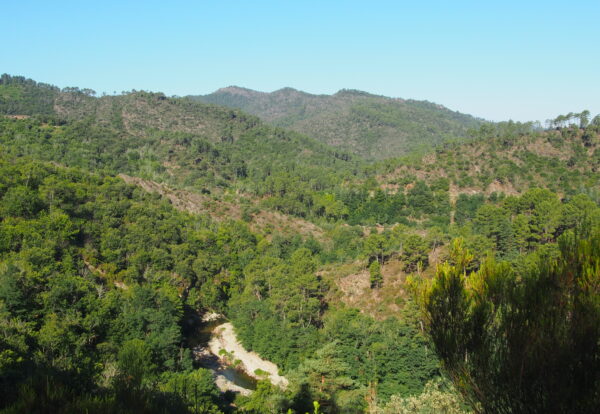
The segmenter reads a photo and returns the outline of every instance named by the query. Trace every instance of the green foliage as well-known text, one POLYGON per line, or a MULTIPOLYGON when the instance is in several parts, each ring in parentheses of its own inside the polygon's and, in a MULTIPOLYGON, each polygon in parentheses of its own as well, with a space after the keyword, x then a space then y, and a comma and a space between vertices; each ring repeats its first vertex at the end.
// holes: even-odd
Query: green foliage
POLYGON ((348 226, 344 224, 338 224, 334 226, 326 233, 327 237, 331 239, 332 245, 330 249, 320 252, 324 262, 339 261, 356 258, 361 252, 363 232, 361 228, 357 226, 348 226))
MULTIPOLYGON (((176 212, 169 205, 114 178, 93 176, 46 164, 0 159, 0 240, 0 325, 5 333, 0 342, 0 385, 4 399, 0 408, 34 411, 40 407, 93 407, 110 412, 138 407, 149 412, 169 406, 178 413, 178 398, 172 399, 155 389, 158 376, 165 372, 178 372, 192 368, 189 352, 183 352, 182 320, 184 304, 179 292, 185 289, 189 292, 202 288, 199 276, 183 265, 181 273, 173 274, 176 259, 184 263, 193 263, 197 253, 189 248, 190 244, 202 245, 197 228, 206 228, 206 221, 176 212), (27 200, 36 200, 34 210, 31 205, 21 204, 15 194, 27 194, 27 200), (37 402, 28 400, 30 393, 41 395, 37 402), (45 384, 50 382, 56 387, 51 393, 45 384), (101 393, 97 401, 88 395, 101 393)), ((241 227, 223 225, 213 236, 222 252, 231 252, 220 256, 232 269, 239 268, 237 257, 243 262, 248 236, 241 227)))
POLYGON ((425 269, 428 265, 428 256, 429 246, 426 240, 416 234, 411 234, 406 237, 403 243, 401 257, 404 263, 404 270, 407 272, 415 272, 418 268, 425 269))
POLYGON ((348 413, 361 413, 364 409, 364 389, 351 378, 347 376, 350 368, 346 362, 341 358, 338 344, 334 342, 327 344, 316 352, 313 357, 304 361, 297 370, 303 379, 303 383, 299 387, 306 387, 312 397, 318 400, 324 412, 329 413, 343 412, 348 413))
POLYGON ((129 341, 124 342, 118 356, 119 381, 123 384, 124 389, 129 393, 135 393, 141 390, 143 382, 148 380, 154 370, 151 363, 151 352, 147 344, 142 340, 138 339, 134 339, 129 341))
POLYGON ((469 221, 473 220, 477 211, 480 206, 484 204, 484 198, 483 194, 479 194, 471 196, 461 193, 458 198, 456 202, 456 206, 455 210, 456 212, 454 217, 455 221, 458 225, 464 225, 469 221))
POLYGON ((37 83, 31 79, 27 79, 21 76, 11 76, 7 74, 3 74, 0 78, 0 113, 14 115, 50 115, 54 113, 53 104, 54 98, 61 91, 56 87, 41 83, 37 83))
POLYGON ((376 232, 372 232, 364 241, 363 245, 363 249, 364 255, 369 258, 369 262, 376 261, 383 263, 387 257, 391 252, 391 244, 389 238, 387 238, 385 234, 381 234, 376 232))
POLYGON ((441 267, 431 285, 423 290, 423 304, 428 331, 446 370, 457 388, 472 404, 479 404, 483 412, 592 412, 600 403, 597 390, 600 383, 599 339, 600 335, 600 312, 598 289, 600 270, 600 234, 597 229, 575 236, 573 232, 568 232, 559 238, 560 254, 556 259, 539 252, 524 265, 513 269, 506 263, 486 262, 479 272, 467 275, 465 270, 472 256, 459 250, 455 266, 447 265, 441 267))
POLYGON ((210 95, 189 97, 194 100, 241 109, 275 125, 291 129, 315 138, 323 142, 348 152, 360 155, 370 159, 382 159, 424 149, 449 140, 457 140, 466 136, 468 128, 476 127, 483 122, 467 115, 451 111, 439 105, 424 101, 404 100, 393 99, 352 90, 342 90, 333 95, 313 95, 287 88, 267 94, 236 87, 222 89, 210 95))
POLYGON ((220 394, 214 382, 214 378, 209 370, 201 368, 195 370, 183 372, 170 372, 163 374, 159 388, 163 392, 177 397, 178 400, 182 402, 190 413, 195 413, 200 412, 210 414, 217 414, 221 412, 219 408, 220 400, 220 394))
POLYGON ((433 221, 437 221, 446 226, 449 224, 451 208, 448 195, 448 188, 437 188, 434 182, 430 187, 424 182, 420 181, 405 194, 399 191, 395 192, 385 192, 379 188, 371 189, 366 186, 362 188, 344 190, 340 191, 340 198, 348 207, 348 222, 352 224, 366 223, 373 224, 377 223, 384 224, 392 224, 397 223, 408 224, 415 218, 429 217, 433 221))
MULTIPOLYGON (((457 198, 457 213, 467 207, 472 215, 473 204, 465 198, 480 194, 489 194, 497 200, 503 193, 510 194, 516 192, 522 193, 531 188, 540 187, 571 196, 583 192, 593 191, 599 184, 597 170, 599 166, 596 151, 600 142, 597 128, 590 126, 585 129, 572 127, 559 130, 544 131, 533 128, 532 124, 509 123, 482 126, 479 131, 473 131, 473 141, 465 143, 448 143, 419 159, 403 158, 381 162, 378 166, 385 174, 382 178, 383 184, 408 186, 415 185, 420 179, 431 185, 434 181, 443 178, 448 180, 452 191, 457 198), (461 199, 462 193, 470 195, 461 199)), ((463 219, 459 213, 455 218, 461 224, 463 219)))
MULTIPOLYGON (((44 118, 28 118, 24 119, 0 118, 0 142, 12 156, 28 155, 39 159, 111 174, 124 173, 208 193, 235 187, 259 197, 269 196, 265 204, 274 209, 300 216, 323 216, 333 219, 347 215, 347 207, 336 199, 331 190, 345 179, 360 174, 362 164, 305 136, 261 124, 259 120, 237 111, 144 92, 134 92, 118 96, 95 97, 71 88, 63 91, 53 90, 51 97, 53 114, 44 118)), ((17 89, 30 88, 43 91, 44 87, 28 80, 15 84, 17 89)), ((4 109, 0 105, 0 113, 13 113, 4 109)), ((12 98, 8 96, 8 102, 12 105, 12 98)))
POLYGON ((393 318, 380 322, 361 314, 357 310, 341 309, 331 312, 325 322, 325 338, 336 338, 336 353, 345 363, 346 375, 356 380, 365 394, 367 389, 374 387, 380 401, 386 401, 393 393, 405 396, 421 392, 425 384, 439 374, 437 357, 428 349, 427 341, 420 331, 415 308, 409 303, 397 319, 393 318))
POLYGON ((473 222, 475 231, 483 235, 494 243, 497 250, 501 256, 507 256, 514 252, 514 236, 509 219, 509 215, 507 210, 500 207, 489 205, 484 205, 478 209, 473 222))
MULTIPOLYGON (((335 266, 368 265, 375 296, 388 295, 396 286, 382 286, 381 266, 399 259, 407 272, 427 273, 428 259, 450 254, 452 269, 478 270, 473 281, 493 275, 494 293, 469 324, 488 345, 511 339, 499 330, 522 316, 506 301, 531 297, 540 314, 551 314, 548 298, 528 293, 529 289, 548 290, 554 285, 533 271, 542 259, 558 275, 560 252, 555 242, 575 228, 599 229, 600 217, 597 170, 600 165, 597 122, 586 125, 585 113, 579 114, 582 125, 541 132, 526 124, 486 124, 471 134, 472 144, 448 144, 425 157, 402 158, 369 165, 299 134, 269 126, 242 112, 141 91, 95 99, 93 91, 68 88, 62 90, 5 74, 0 81, 0 113, 0 146, 0 387, 2 412, 215 412, 232 409, 216 389, 209 372, 196 367, 189 348, 194 341, 196 313, 206 311, 222 312, 232 321, 244 346, 275 362, 292 383, 286 391, 262 381, 252 396, 234 401, 240 412, 361 412, 392 400, 390 407, 425 409, 457 408, 448 393, 423 387, 438 375, 438 361, 422 331, 411 301, 399 296, 399 317, 380 321, 340 305, 335 266), (179 207, 201 202, 194 211, 214 210, 222 203, 232 206, 214 221, 201 213, 194 216, 175 211, 167 198, 179 207), (113 175, 123 173, 144 178, 143 186, 160 187, 167 199, 127 184, 113 175), (443 245, 457 235, 478 255, 470 261, 461 261, 460 248, 443 245), (282 218, 309 232, 272 225, 268 217, 282 218), (490 264, 493 258, 512 261, 510 266, 490 264), (495 323, 477 325, 486 316, 495 323), (496 273, 508 274, 506 285, 496 273), (178 198, 184 188, 189 199, 178 198), (285 213, 313 221, 309 224, 285 213), (229 220, 232 213, 244 221, 229 220)), ((362 126, 366 145, 352 151, 371 151, 387 139, 379 131, 405 127, 401 112, 414 105, 429 114, 433 107, 413 102, 402 110, 367 94, 347 90, 337 96, 349 102, 353 124, 362 126)), ((555 335, 534 331, 540 341, 562 340, 560 328, 555 335)), ((532 364, 526 366, 531 385, 541 387, 532 364)), ((514 386, 513 381, 494 382, 497 393, 514 386)), ((590 285, 586 279, 570 291, 590 285)), ((489 377, 506 371, 489 369, 489 377)), ((566 313, 557 312, 558 327, 566 313)), ((475 358, 464 363, 487 363, 475 358)))
POLYGON ((232 299, 230 314, 238 329, 238 334, 245 345, 284 367, 291 367, 297 365, 300 357, 308 355, 316 346, 314 342, 323 309, 322 304, 324 286, 320 278, 315 275, 317 263, 311 251, 305 248, 300 248, 293 252, 287 262, 277 257, 263 256, 255 259, 244 269, 245 279, 244 288, 236 293, 232 299), (301 344, 303 348, 300 354, 294 349, 301 344))
POLYGON ((381 268, 379 263, 376 259, 376 261, 373 261, 369 267, 370 278, 370 282, 371 288, 378 288, 382 286, 383 284, 383 277, 381 273, 381 268))
POLYGON ((395 395, 391 397, 389 402, 379 409, 378 413, 385 414, 464 414, 469 412, 464 408, 460 398, 456 390, 440 381, 430 381, 425 387, 422 393, 416 396, 402 397, 395 395))
POLYGON ((258 381, 256 389, 249 397, 243 398, 239 398, 235 401, 240 405, 240 411, 244 413, 258 414, 277 413, 284 413, 288 409, 289 403, 281 390, 274 386, 268 381, 268 380, 258 381))

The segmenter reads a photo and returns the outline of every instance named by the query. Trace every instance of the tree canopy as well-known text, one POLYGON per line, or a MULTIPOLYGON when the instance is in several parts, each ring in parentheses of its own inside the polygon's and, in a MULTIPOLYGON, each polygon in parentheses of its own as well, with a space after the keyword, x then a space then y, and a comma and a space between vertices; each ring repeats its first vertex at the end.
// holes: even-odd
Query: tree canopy
POLYGON ((600 383, 600 312, 600 233, 597 228, 584 233, 568 231, 559 238, 559 256, 552 257, 539 253, 534 254, 521 266, 515 268, 506 263, 486 261, 478 272, 466 273, 472 255, 457 245, 456 254, 456 265, 444 265, 438 271, 435 278, 422 289, 423 307, 427 330, 443 363, 443 367, 459 391, 470 401, 477 411, 489 413, 536 413, 593 412, 600 403, 599 387, 600 383))

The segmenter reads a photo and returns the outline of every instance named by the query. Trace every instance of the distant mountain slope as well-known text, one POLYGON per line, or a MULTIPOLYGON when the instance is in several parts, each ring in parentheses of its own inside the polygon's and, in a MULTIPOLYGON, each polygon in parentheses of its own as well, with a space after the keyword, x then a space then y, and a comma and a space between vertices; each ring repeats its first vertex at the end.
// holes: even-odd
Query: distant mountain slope
POLYGON ((419 181, 430 183, 441 180, 449 186, 450 198, 454 201, 460 194, 471 195, 481 193, 488 195, 495 193, 509 195, 520 194, 531 188, 546 188, 563 196, 572 196, 579 193, 587 193, 600 202, 600 128, 593 126, 584 129, 573 127, 542 131, 529 130, 526 124, 500 123, 494 128, 481 128, 480 136, 467 143, 448 145, 438 149, 417 160, 386 160, 387 171, 377 179, 386 189, 403 191, 419 181))
POLYGON ((60 88, 50 85, 36 82, 21 76, 11 76, 7 74, 3 74, 0 78, 0 114, 15 115, 29 115, 42 114, 49 115, 54 113, 54 101, 60 92, 60 88))
POLYGON ((467 115, 452 111, 440 105, 424 101, 395 99, 353 90, 342 90, 333 95, 313 95, 290 88, 286 88, 270 93, 259 92, 234 86, 221 89, 211 94, 202 96, 191 96, 190 99, 240 109, 257 116, 269 123, 297 131, 344 150, 371 159, 382 159, 406 154, 415 150, 426 149, 443 142, 464 138, 468 129, 478 127, 483 121, 467 115))
POLYGON ((266 125, 256 117, 239 111, 180 98, 169 98, 160 93, 133 92, 115 96, 94 97, 91 90, 72 88, 61 89, 24 78, 5 75, 0 78, 0 113, 18 118, 35 115, 35 120, 3 120, 2 131, 12 150, 31 153, 42 159, 90 169, 102 169, 108 172, 132 174, 201 190, 217 187, 227 187, 237 180, 244 179, 256 183, 263 183, 266 177, 279 173, 290 173, 310 179, 319 174, 331 182, 331 176, 341 176, 357 165, 348 156, 315 140, 297 133, 266 125), (22 137, 20 142, 13 141, 16 136, 22 137))
POLYGON ((451 222, 455 203, 462 195, 520 194, 534 187, 543 187, 565 196, 586 193, 597 201, 599 159, 598 128, 594 125, 587 128, 563 128, 559 131, 537 131, 529 124, 504 123, 483 125, 479 130, 470 130, 467 142, 442 143, 423 157, 392 158, 370 164, 299 133, 268 125, 256 117, 240 111, 180 98, 170 98, 158 93, 139 92, 96 98, 88 91, 73 88, 62 90, 13 78, 12 82, 0 84, 1 110, 10 117, 0 117, 0 144, 5 152, 17 157, 23 155, 89 170, 128 175, 209 196, 205 201, 240 206, 239 215, 248 219, 261 209, 287 214, 318 222, 342 220, 354 225, 402 223, 413 226, 439 225, 446 228, 451 222), (14 119, 25 115, 37 115, 31 119, 14 119))

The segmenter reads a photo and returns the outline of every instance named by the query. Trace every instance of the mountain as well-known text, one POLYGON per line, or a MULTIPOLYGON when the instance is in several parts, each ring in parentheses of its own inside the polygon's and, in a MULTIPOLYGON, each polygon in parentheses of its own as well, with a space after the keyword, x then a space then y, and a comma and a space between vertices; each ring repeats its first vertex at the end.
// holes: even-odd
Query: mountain
MULTIPOLYGON (((6 75, 0 78, 0 328, 0 396, 1 412, 169 412, 190 414, 200 406, 207 412, 313 412, 317 400, 325 413, 393 412, 416 396, 429 404, 433 398, 453 399, 454 412, 463 412, 454 390, 440 387, 440 363, 424 333, 431 327, 416 307, 415 288, 460 263, 459 279, 474 281, 475 295, 505 278, 479 285, 494 262, 517 283, 534 262, 554 263, 570 237, 598 233, 600 226, 600 117, 567 126, 542 131, 521 123, 484 124, 465 135, 467 142, 444 142, 425 153, 369 162, 300 133, 273 126, 240 110, 145 91, 98 97, 86 89, 56 87, 6 75), (277 364, 291 384, 285 391, 262 380, 249 397, 221 394, 197 358, 207 326, 200 321, 208 313, 220 313, 232 323, 242 346, 277 364)), ((242 371, 242 366, 229 354, 212 356, 242 371)), ((591 269, 587 274, 591 295, 598 284, 591 269)), ((581 255, 598 255, 585 247, 581 255)), ((520 305, 530 296, 518 294, 520 305)))
MULTIPOLYGON (((399 223, 418 225, 450 225, 459 197, 496 194, 519 195, 534 187, 547 188, 566 197, 585 191, 595 199, 594 190, 598 185, 598 139, 595 127, 537 131, 529 124, 512 123, 484 124, 477 130, 470 130, 467 142, 444 143, 422 156, 404 157, 369 163, 299 133, 268 125, 256 117, 237 110, 180 98, 170 98, 160 93, 132 92, 116 96, 94 97, 91 90, 72 88, 60 89, 23 78, 4 75, 0 87, 0 110, 10 116, 1 120, 0 143, 14 156, 30 155, 38 159, 94 171, 138 177, 155 189, 163 185, 201 195, 202 205, 211 204, 215 219, 231 213, 236 217, 252 217, 267 227, 268 221, 258 219, 266 210, 316 222, 342 220, 354 225, 399 223)), ((226 95, 245 99, 262 93, 235 88, 226 95)), ((317 97, 289 89, 280 91, 278 95, 301 96, 317 97)), ((269 214, 278 229, 286 221, 269 214)), ((357 92, 344 92, 346 96, 374 98, 357 92)), ((311 226, 297 223, 290 228, 307 228, 311 226)))
MULTIPOLYGON (((595 126, 542 131, 534 129, 531 124, 511 123, 487 124, 469 131, 468 142, 447 142, 421 156, 395 158, 369 163, 299 133, 268 125, 256 117, 235 109, 147 92, 132 92, 116 96, 93 97, 93 91, 75 88, 62 89, 22 78, 5 75, 0 79, 0 111, 10 116, 1 120, 0 144, 14 156, 28 155, 38 159, 110 174, 124 174, 173 188, 202 194, 203 203, 208 203, 207 194, 222 206, 214 210, 233 211, 232 205, 245 205, 246 211, 269 210, 309 220, 345 220, 351 224, 386 224, 401 223, 415 225, 425 218, 444 226, 449 226, 458 195, 492 194, 519 195, 534 187, 548 188, 564 197, 584 192, 595 198, 594 190, 598 185, 598 138, 595 126)), ((351 91, 320 97, 288 89, 270 95, 236 87, 220 92, 237 100, 256 101, 255 97, 305 97, 322 105, 338 95, 350 99, 388 99, 351 91)), ((235 216, 242 217, 238 208, 235 216)))
POLYGON ((290 129, 315 138, 325 143, 351 153, 360 155, 369 159, 382 159, 402 155, 418 150, 427 149, 444 142, 464 139, 469 129, 478 127, 484 121, 471 116, 452 111, 440 105, 425 101, 409 100, 379 96, 355 90, 342 90, 332 95, 315 95, 289 88, 284 88, 271 93, 266 93, 233 86, 220 89, 214 93, 202 96, 189 96, 192 100, 215 104, 239 109, 259 117, 270 124, 290 129))
POLYGON ((4 75, 0 80, 0 112, 9 116, 4 122, 13 122, 15 128, 26 128, 31 139, 21 151, 32 152, 41 159, 61 162, 68 165, 114 173, 131 174, 205 192, 226 188, 243 179, 251 190, 270 177, 292 173, 306 181, 312 180, 315 186, 329 186, 347 174, 355 174, 361 161, 301 134, 267 125, 254 116, 235 110, 180 98, 170 98, 161 93, 131 92, 116 96, 94 97, 91 90, 75 88, 58 88, 23 78, 4 75))
POLYGON ((12 76, 4 73, 0 78, 0 113, 17 116, 40 114, 50 115, 54 113, 53 104, 60 91, 58 87, 44 83, 40 83, 22 76, 12 76))

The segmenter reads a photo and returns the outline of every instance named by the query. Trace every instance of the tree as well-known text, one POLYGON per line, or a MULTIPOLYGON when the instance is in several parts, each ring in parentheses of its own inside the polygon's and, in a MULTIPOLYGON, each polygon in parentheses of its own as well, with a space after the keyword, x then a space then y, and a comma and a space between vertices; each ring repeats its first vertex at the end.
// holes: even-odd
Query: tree
POLYGON ((363 250, 364 254, 369 258, 369 262, 376 260, 383 264, 386 257, 388 253, 390 241, 383 235, 376 232, 372 232, 364 241, 363 246, 363 250))
POLYGON ((2 209, 0 213, 4 215, 30 218, 36 215, 44 206, 42 201, 36 191, 32 190, 25 186, 15 186, 8 189, 4 195, 2 202, 2 209))
POLYGON ((600 404, 600 314, 599 294, 600 278, 600 233, 597 229, 592 234, 576 236, 573 232, 566 233, 559 239, 560 255, 555 261, 539 253, 517 270, 504 263, 497 263, 490 259, 483 265, 481 270, 467 275, 466 270, 472 257, 468 252, 458 249, 455 267, 448 264, 440 267, 433 281, 424 283, 420 291, 427 330, 446 371, 454 384, 478 412, 493 413, 539 413, 594 412, 600 404))
POLYGON ((211 373, 208 369, 200 368, 196 370, 184 372, 170 372, 163 375, 163 382, 160 386, 161 391, 174 394, 183 403, 188 407, 189 412, 195 413, 200 412, 210 414, 215 414, 220 413, 218 405, 220 394, 218 389, 215 384, 214 379, 211 373))
POLYGON ((527 250, 529 242, 531 238, 531 232, 528 217, 523 214, 519 214, 513 219, 512 226, 515 241, 515 245, 519 253, 523 253, 527 250))
POLYGON ((427 239, 431 246, 432 250, 434 250, 445 243, 444 242, 446 236, 444 232, 440 227, 436 226, 430 228, 427 235, 427 239))
POLYGON ((403 397, 397 395, 393 395, 390 400, 381 410, 381 414, 467 414, 463 407, 459 396, 453 388, 448 389, 444 389, 445 384, 431 380, 426 386, 423 392, 417 396, 403 397))
POLYGON ((423 213, 431 214, 435 212, 435 205, 434 194, 425 182, 419 180, 415 184, 409 191, 407 197, 407 205, 412 208, 415 213, 420 216, 423 213))
POLYGON ((564 122, 567 120, 566 116, 564 115, 558 115, 554 120, 553 122, 556 127, 562 127, 564 122))
POLYGON ((369 267, 370 277, 370 282, 371 288, 379 288, 382 286, 383 282, 383 278, 380 265, 378 261, 373 261, 369 267))
POLYGON ((582 194, 578 194, 566 203, 561 206, 560 216, 558 226, 558 231, 561 233, 569 229, 578 228, 584 226, 600 226, 600 210, 597 205, 588 195, 582 194))
POLYGON ((428 256, 429 246, 425 239, 416 234, 411 234, 406 237, 403 244, 403 248, 401 256, 404 263, 404 270, 407 272, 415 272, 420 264, 424 270, 428 265, 428 256))
POLYGON ((509 212, 505 209, 488 204, 484 204, 478 209, 474 221, 474 227, 477 232, 492 240, 495 244, 496 249, 500 256, 506 256, 511 254, 514 250, 514 237, 508 216, 509 212))
POLYGON ((125 389, 130 390, 134 393, 141 391, 144 380, 153 372, 154 368, 152 361, 150 349, 145 342, 139 339, 134 339, 124 343, 121 350, 118 355, 118 366, 120 375, 119 378, 125 389))
POLYGON ((314 207, 317 215, 332 219, 342 218, 347 216, 349 212, 347 207, 339 200, 337 200, 334 194, 324 193, 326 194, 315 194, 313 197, 314 207))
POLYGON ((580 122, 580 128, 586 128, 589 123, 590 117, 590 111, 588 110, 584 110, 579 114, 580 122))
POLYGON ((480 206, 484 204, 484 194, 469 195, 461 193, 456 201, 455 215, 454 218, 457 224, 462 225, 474 218, 477 211, 480 206))
POLYGON ((282 391, 278 387, 273 385, 269 380, 262 380, 257 383, 256 388, 247 399, 243 399, 241 407, 242 412, 250 414, 284 413, 287 403, 282 391))
POLYGON ((311 397, 319 402, 325 413, 359 413, 364 412, 364 388, 349 376, 350 367, 341 357, 337 341, 325 345, 315 353, 313 357, 304 361, 298 368, 299 379, 297 382, 300 387, 308 388, 311 397))
POLYGON ((569 124, 568 123, 574 118, 578 115, 572 112, 570 112, 565 116, 565 120, 569 126, 569 124))

